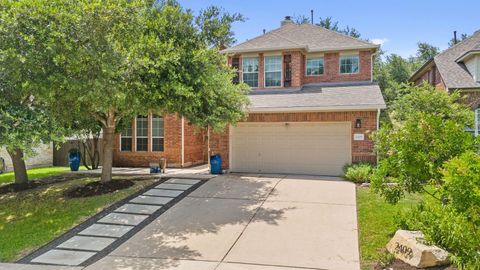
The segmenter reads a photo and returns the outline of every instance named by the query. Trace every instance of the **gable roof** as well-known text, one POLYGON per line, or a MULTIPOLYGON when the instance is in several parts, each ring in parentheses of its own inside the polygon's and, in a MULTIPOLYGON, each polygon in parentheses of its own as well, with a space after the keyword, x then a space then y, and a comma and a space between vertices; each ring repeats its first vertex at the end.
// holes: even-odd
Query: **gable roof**
POLYGON ((424 73, 422 72, 432 61, 435 64, 441 76, 446 87, 450 89, 480 88, 480 83, 475 81, 463 62, 461 62, 463 56, 464 56, 471 52, 478 51, 480 48, 480 31, 477 31, 469 38, 455 45, 439 54, 425 64, 411 76, 410 81, 413 81, 419 78, 424 73))
POLYGON ((232 53, 239 53, 254 52, 271 51, 285 49, 303 49, 309 52, 316 52, 361 49, 378 49, 380 46, 355 38, 318 26, 306 23, 302 24, 287 23, 280 27, 264 34, 224 50, 221 52, 232 53))

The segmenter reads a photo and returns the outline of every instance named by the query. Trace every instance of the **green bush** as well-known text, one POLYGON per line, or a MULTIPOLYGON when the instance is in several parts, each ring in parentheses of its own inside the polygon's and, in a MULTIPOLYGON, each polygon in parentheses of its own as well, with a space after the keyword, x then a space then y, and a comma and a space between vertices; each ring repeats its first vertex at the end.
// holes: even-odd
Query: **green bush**
POLYGON ((445 249, 450 252, 452 262, 460 269, 480 269, 480 156, 472 151, 468 151, 463 154, 446 162, 441 171, 444 181, 443 185, 437 188, 427 200, 400 222, 401 227, 412 230, 421 230, 425 235, 427 240, 445 249))
POLYGON ((355 164, 349 164, 345 166, 344 165, 343 171, 344 169, 344 178, 355 183, 358 183, 369 182, 373 171, 371 164, 365 163, 357 163, 355 164))

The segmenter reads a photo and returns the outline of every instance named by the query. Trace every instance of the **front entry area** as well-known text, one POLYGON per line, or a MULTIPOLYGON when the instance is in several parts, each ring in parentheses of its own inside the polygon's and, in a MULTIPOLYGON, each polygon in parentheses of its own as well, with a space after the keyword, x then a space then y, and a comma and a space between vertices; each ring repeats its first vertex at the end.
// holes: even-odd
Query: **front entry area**
POLYGON ((336 176, 342 174, 342 167, 352 161, 351 154, 351 122, 245 122, 231 128, 230 140, 231 146, 231 172, 271 173, 308 174, 315 175, 329 175, 336 176))

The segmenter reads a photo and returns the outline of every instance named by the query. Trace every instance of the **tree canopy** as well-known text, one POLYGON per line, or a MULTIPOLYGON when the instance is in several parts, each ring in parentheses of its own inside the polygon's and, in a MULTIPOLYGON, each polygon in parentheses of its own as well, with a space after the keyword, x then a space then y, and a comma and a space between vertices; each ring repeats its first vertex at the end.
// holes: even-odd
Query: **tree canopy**
MULTIPOLYGON (((36 89, 35 97, 45 103, 54 115, 65 122, 74 121, 78 115, 89 116, 102 125, 104 145, 104 160, 101 181, 111 181, 112 156, 114 135, 122 121, 150 112, 161 114, 177 114, 188 119, 191 123, 203 127, 209 126, 219 131, 228 124, 243 119, 247 88, 244 84, 232 84, 233 70, 226 64, 226 57, 220 54, 216 45, 228 43, 233 41, 230 23, 243 19, 239 14, 229 15, 214 7, 204 11, 196 18, 189 10, 185 10, 175 1, 161 1, 154 4, 148 0, 131 1, 127 0, 108 1, 102 0, 50 0, 20 1, 6 0, 6 8, 2 9, 4 16, 14 18, 1 26, 7 35, 22 37, 21 41, 38 49, 38 71, 48 75, 40 84, 26 84, 31 89, 36 89), (31 24, 38 25, 38 31, 31 31, 31 24), (12 29, 16 25, 23 25, 24 29, 12 29), (17 9, 18 5, 30 8, 17 9), (32 17, 39 21, 32 22, 32 17), (17 16, 9 14, 15 12, 17 16)), ((28 72, 22 70, 22 76, 28 76, 28 72)), ((34 56, 25 57, 34 61, 34 56)))

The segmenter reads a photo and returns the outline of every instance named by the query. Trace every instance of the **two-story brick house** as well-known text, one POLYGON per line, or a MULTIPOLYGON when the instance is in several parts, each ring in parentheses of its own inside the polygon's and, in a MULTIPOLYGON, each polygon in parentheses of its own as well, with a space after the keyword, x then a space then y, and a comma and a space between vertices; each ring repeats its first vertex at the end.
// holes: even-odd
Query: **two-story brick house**
POLYGON ((327 175, 340 175, 345 164, 355 162, 375 162, 376 158, 370 133, 378 128, 379 110, 386 107, 379 87, 372 82, 372 65, 374 56, 378 49, 376 45, 310 24, 295 25, 287 16, 279 28, 222 51, 228 56, 229 63, 239 71, 236 81, 245 83, 251 86, 249 113, 245 121, 229 127, 223 133, 206 136, 205 131, 198 133, 181 118, 174 116, 161 117, 152 115, 135 119, 130 129, 118 136, 114 162, 115 166, 147 166, 149 161, 167 156, 170 166, 184 166, 205 162, 208 144, 212 154, 221 154, 223 161, 223 167, 233 172, 289 173, 327 175))
POLYGON ((459 91, 462 95, 466 96, 465 102, 475 111, 476 122, 474 131, 475 135, 479 135, 480 125, 480 34, 480 30, 475 32, 472 36, 461 42, 442 52, 428 61, 418 70, 411 76, 410 81, 419 84, 426 82, 434 86, 439 90, 448 92, 459 91))
POLYGON ((287 16, 279 28, 222 51, 229 56, 229 63, 238 70, 237 81, 242 81, 251 87, 249 112, 248 119, 234 126, 230 126, 223 134, 212 135, 210 141, 211 151, 222 155, 224 167, 236 172, 291 173, 330 175, 338 175, 342 173, 342 168, 345 164, 355 162, 375 162, 376 158, 370 133, 378 128, 379 110, 386 107, 379 87, 372 82, 372 65, 374 56, 378 49, 377 45, 357 39, 311 24, 294 24, 287 16))

